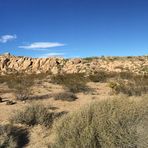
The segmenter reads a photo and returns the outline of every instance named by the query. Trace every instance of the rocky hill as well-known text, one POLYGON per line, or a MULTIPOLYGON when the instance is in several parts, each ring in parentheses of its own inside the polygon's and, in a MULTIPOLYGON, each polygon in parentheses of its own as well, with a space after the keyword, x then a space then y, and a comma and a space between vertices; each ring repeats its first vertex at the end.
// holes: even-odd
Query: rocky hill
POLYGON ((66 59, 58 57, 40 58, 34 58, 19 56, 13 56, 8 53, 6 54, 0 55, 0 74, 10 74, 15 72, 36 73, 40 73, 51 72, 52 74, 63 73, 84 73, 82 72, 89 73, 93 73, 93 72, 102 70, 116 72, 126 71, 130 72, 141 73, 148 73, 148 56, 128 57, 99 57, 85 58, 81 59, 81 58, 66 59))

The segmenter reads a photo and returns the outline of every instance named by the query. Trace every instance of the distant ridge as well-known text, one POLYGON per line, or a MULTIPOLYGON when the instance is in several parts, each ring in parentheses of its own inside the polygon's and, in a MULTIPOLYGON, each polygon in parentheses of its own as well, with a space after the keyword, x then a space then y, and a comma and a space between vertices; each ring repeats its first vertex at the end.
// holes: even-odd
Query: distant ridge
POLYGON ((58 57, 40 58, 35 58, 20 56, 14 56, 9 53, 5 53, 1 55, 0 56, 0 73, 1 75, 5 74, 9 74, 21 72, 28 73, 28 74, 35 73, 43 73, 50 72, 51 74, 66 73, 93 73, 101 70, 108 71, 117 72, 126 71, 130 72, 147 74, 148 72, 148 56, 138 56, 130 57, 132 56, 124 57, 103 57, 105 56, 100 57, 96 57, 78 58, 66 59, 58 57))

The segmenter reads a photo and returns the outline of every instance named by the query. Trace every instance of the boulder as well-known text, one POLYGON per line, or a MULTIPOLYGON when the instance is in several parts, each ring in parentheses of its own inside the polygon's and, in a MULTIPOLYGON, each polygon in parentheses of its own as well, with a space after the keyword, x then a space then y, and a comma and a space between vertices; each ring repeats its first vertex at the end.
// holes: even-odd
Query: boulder
POLYGON ((28 68, 32 63, 30 59, 26 60, 25 59, 22 65, 22 69, 24 70, 28 68))
POLYGON ((75 58, 74 60, 73 58, 73 64, 78 64, 82 62, 83 61, 79 58, 75 58))

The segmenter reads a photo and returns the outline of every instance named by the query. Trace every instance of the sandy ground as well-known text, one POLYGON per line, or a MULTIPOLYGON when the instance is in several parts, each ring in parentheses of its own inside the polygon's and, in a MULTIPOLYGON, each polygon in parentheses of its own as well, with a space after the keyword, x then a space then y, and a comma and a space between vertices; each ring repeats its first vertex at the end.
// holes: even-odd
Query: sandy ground
MULTIPOLYGON (((92 83, 92 82, 87 85, 95 90, 95 92, 91 92, 86 94, 82 93, 76 94, 78 98, 78 99, 72 102, 56 100, 55 101, 52 97, 40 100, 36 100, 23 102, 15 100, 15 95, 11 90, 6 87, 8 86, 0 86, 0 91, 5 93, 1 93, 1 97, 3 98, 3 102, 1 103, 0 104, 0 122, 8 121, 9 117, 13 114, 15 110, 20 110, 34 102, 43 104, 47 106, 57 107, 56 111, 61 112, 59 111, 63 111, 70 112, 76 110, 80 107, 94 100, 98 99, 102 99, 106 97, 110 97, 110 90, 106 83, 92 83), (16 102, 16 104, 12 105, 6 105, 6 101, 9 100, 17 101, 16 102)), ((43 85, 40 85, 40 88, 38 85, 33 87, 33 91, 32 91, 34 95, 39 95, 39 96, 47 94, 57 93, 62 92, 64 91, 62 87, 62 86, 50 84, 52 83, 43 83, 43 85)))

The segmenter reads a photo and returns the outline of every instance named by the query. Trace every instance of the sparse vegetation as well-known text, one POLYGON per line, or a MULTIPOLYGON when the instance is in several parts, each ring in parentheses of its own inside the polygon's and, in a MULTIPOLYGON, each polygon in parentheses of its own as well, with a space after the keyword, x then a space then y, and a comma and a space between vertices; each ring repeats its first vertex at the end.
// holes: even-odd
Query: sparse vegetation
MULTIPOLYGON (((70 114, 64 117, 55 127, 56 131, 56 135, 55 142, 53 145, 54 148, 73 148, 78 147, 85 148, 87 147, 92 148, 125 147, 131 148, 136 147, 140 145, 143 147, 147 146, 141 144, 145 141, 140 141, 141 137, 139 137, 139 132, 136 131, 139 127, 139 121, 143 121, 148 118, 144 118, 148 115, 148 106, 142 101, 137 102, 127 99, 123 98, 119 99, 108 100, 105 100, 100 102, 96 102, 83 108, 79 111, 75 113, 70 114)), ((148 144, 146 140, 144 144, 148 144)), ((148 130, 147 133, 148 135, 148 130)))
POLYGON ((85 57, 87 58, 84 58, 82 59, 88 62, 92 62, 94 59, 98 59, 100 57, 85 57))
POLYGON ((25 124, 31 126, 33 126, 39 124, 47 126, 50 126, 52 124, 53 120, 53 113, 48 110, 49 109, 44 106, 39 104, 33 104, 31 105, 26 107, 24 110, 18 111, 10 118, 10 120, 12 123, 16 123, 25 124))
POLYGON ((147 76, 136 76, 134 77, 130 77, 131 79, 128 78, 128 80, 119 79, 115 81, 113 81, 109 83, 109 87, 112 88, 113 92, 117 94, 121 93, 126 94, 130 96, 136 95, 134 96, 139 96, 143 94, 146 94, 148 91, 148 80, 147 76))
POLYGON ((17 76, 12 79, 11 80, 8 84, 8 87, 14 89, 15 89, 17 99, 23 101, 23 100, 27 100, 31 92, 30 91, 31 86, 33 86, 34 82, 34 80, 30 77, 27 75, 21 75, 17 76))
POLYGON ((66 87, 69 89, 67 90, 73 93, 85 92, 89 92, 90 90, 91 89, 87 86, 85 85, 87 84, 80 83, 77 83, 69 85, 69 87, 66 87))
POLYGON ((0 76, 0 83, 6 83, 10 89, 14 90, 16 94, 16 98, 19 100, 24 101, 22 100, 27 100, 28 98, 31 93, 31 88, 34 84, 36 79, 37 80, 41 80, 43 79, 48 75, 46 74, 31 74, 29 75, 21 73, 19 74, 14 74, 10 75, 0 76))
POLYGON ((119 73, 116 73, 116 77, 119 79, 124 79, 129 80, 137 76, 133 73, 126 71, 128 72, 123 71, 119 73))
POLYGON ((51 80, 53 83, 62 85, 68 89, 68 91, 73 92, 71 93, 85 92, 89 90, 89 89, 86 85, 87 81, 88 81, 84 74, 80 73, 76 73, 74 74, 70 74, 58 75, 52 76, 51 80))
POLYGON ((86 82, 86 78, 85 78, 83 73, 71 73, 73 74, 68 74, 54 75, 51 77, 51 81, 56 84, 61 84, 66 86, 70 84, 68 83, 79 83, 77 82, 81 83, 79 82, 84 83, 86 82))
POLYGON ((61 93, 57 93, 53 95, 53 98, 56 100, 71 101, 76 101, 74 100, 78 99, 76 95, 74 93, 68 92, 59 92, 61 93))
POLYGON ((106 81, 108 77, 108 73, 104 71, 98 71, 100 72, 96 72, 95 74, 88 75, 90 76, 88 77, 90 81, 95 82, 106 82, 106 81))

